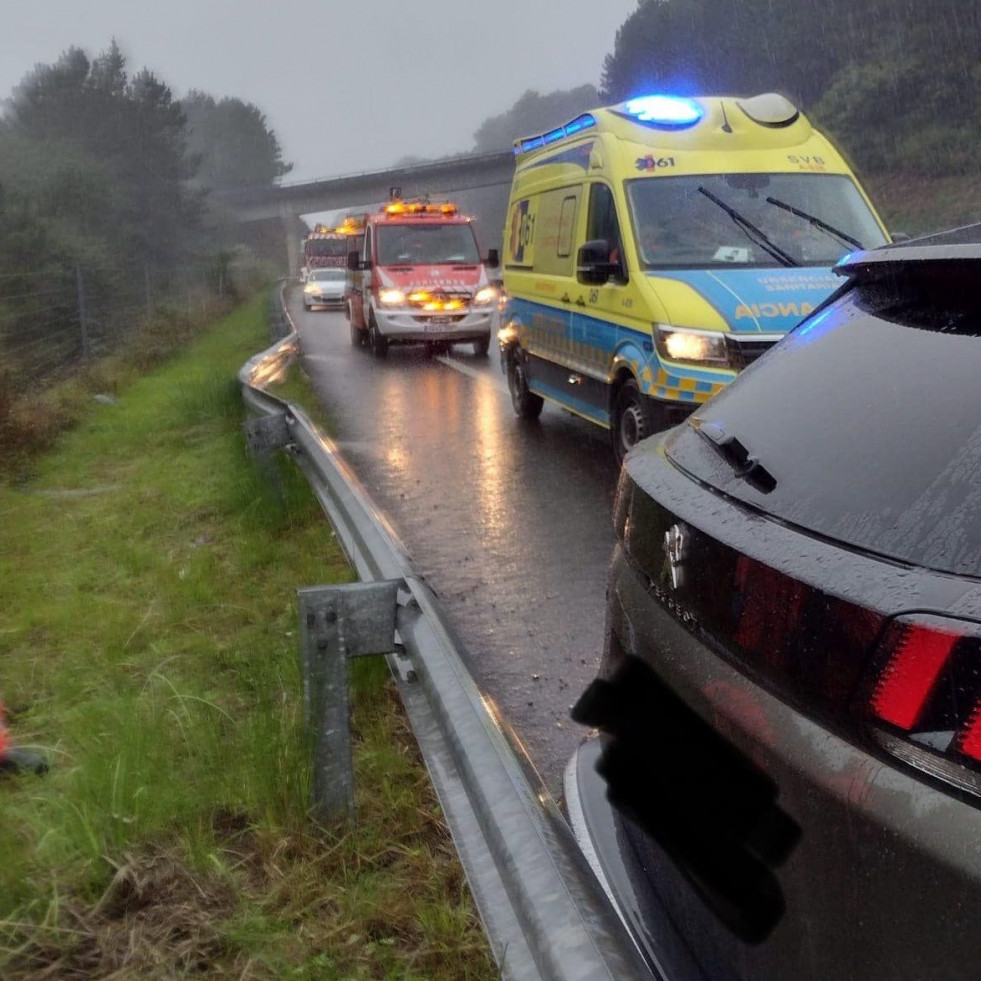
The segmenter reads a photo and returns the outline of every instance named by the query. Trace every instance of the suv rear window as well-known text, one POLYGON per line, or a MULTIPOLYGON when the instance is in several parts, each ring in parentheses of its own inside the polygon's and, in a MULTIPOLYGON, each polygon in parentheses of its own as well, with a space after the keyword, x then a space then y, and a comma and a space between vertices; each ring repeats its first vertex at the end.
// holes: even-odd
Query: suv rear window
POLYGON ((671 460, 695 477, 779 519, 855 547, 910 563, 957 574, 981 575, 981 291, 978 287, 981 259, 953 261, 895 262, 865 269, 854 287, 799 327, 669 437, 665 448, 671 460), (736 476, 747 455, 756 458, 767 479, 736 476), (730 436, 740 441, 735 453, 717 444, 730 436))

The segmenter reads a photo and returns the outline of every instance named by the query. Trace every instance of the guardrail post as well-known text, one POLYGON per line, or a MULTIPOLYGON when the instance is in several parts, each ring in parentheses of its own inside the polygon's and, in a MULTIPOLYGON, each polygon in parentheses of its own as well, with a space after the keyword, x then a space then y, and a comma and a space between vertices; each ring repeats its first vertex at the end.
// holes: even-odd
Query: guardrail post
POLYGON ((290 333, 291 327, 283 305, 282 298, 277 290, 270 298, 269 320, 271 341, 274 342, 281 339, 290 333))
POLYGON ((297 590, 300 620, 300 650, 305 725, 311 741, 313 760, 311 802, 315 813, 323 822, 350 821, 354 816, 354 797, 347 659, 355 657, 391 653, 395 645, 395 623, 398 591, 401 581, 390 580, 373 583, 358 583, 349 585, 304 587, 297 590))

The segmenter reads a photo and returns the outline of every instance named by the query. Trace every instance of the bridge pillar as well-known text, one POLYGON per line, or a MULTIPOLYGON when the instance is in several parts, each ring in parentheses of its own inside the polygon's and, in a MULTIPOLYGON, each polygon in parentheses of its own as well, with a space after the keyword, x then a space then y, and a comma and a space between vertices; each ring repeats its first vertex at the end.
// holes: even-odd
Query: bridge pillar
POLYGON ((297 276, 302 262, 300 247, 300 241, 307 231, 307 227, 297 214, 283 205, 280 210, 280 217, 286 240, 287 275, 292 276, 297 276))

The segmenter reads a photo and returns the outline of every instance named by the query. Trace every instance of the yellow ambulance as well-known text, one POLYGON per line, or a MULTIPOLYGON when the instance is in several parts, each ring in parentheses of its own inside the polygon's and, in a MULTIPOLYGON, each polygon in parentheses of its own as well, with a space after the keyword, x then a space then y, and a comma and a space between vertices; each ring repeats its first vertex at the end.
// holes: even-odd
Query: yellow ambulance
POLYGON ((588 112, 553 130, 514 142, 515 171, 503 239, 503 273, 506 301, 499 338, 502 362, 516 413, 536 419, 546 399, 611 431, 614 452, 620 460, 637 440, 679 422, 779 340, 793 326, 822 303, 840 284, 830 268, 845 252, 887 244, 889 235, 845 160, 786 97, 768 93, 751 98, 647 96, 588 112))

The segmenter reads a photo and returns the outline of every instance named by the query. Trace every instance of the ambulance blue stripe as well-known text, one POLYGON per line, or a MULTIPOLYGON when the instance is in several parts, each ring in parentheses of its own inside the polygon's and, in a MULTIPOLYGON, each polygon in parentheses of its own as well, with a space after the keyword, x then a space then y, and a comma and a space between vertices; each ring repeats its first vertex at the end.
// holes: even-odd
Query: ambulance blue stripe
POLYGON ((664 271, 648 272, 651 277, 681 282, 690 287, 717 310, 732 331, 742 333, 790 331, 807 313, 800 310, 805 303, 813 310, 840 286, 840 281, 828 270, 818 268, 781 267, 771 268, 664 271), (787 312, 779 312, 782 306, 787 312))
MULTIPOLYGON (((661 364, 656 354, 652 353, 653 341, 651 334, 630 326, 618 324, 577 312, 570 315, 577 321, 577 331, 573 336, 569 324, 570 312, 567 307, 555 306, 512 296, 507 303, 510 316, 528 327, 532 327, 532 317, 537 313, 561 318, 567 325, 561 337, 563 344, 584 343, 601 350, 610 359, 625 342, 632 342, 646 353, 645 366, 649 365, 656 374, 661 364)), ((682 378, 689 378, 707 387, 695 388, 700 391, 711 391, 713 385, 730 380, 731 375, 715 373, 699 369, 671 365, 671 371, 675 373, 666 384, 676 387, 680 385, 682 378)))
POLYGON ((562 405, 567 406, 591 420, 604 425, 609 425, 608 414, 600 411, 597 407, 578 398, 563 390, 534 379, 529 384, 529 389, 533 392, 548 398, 562 405))

